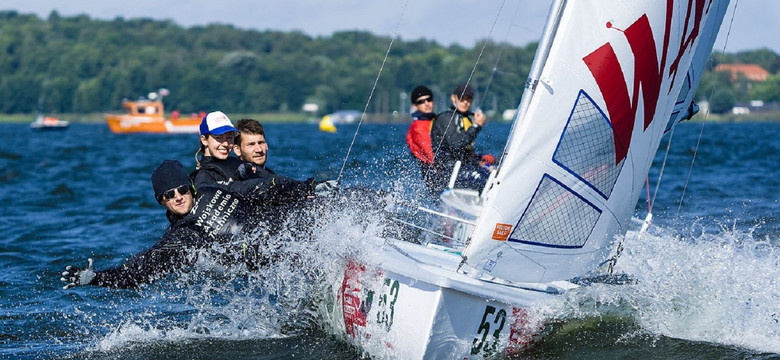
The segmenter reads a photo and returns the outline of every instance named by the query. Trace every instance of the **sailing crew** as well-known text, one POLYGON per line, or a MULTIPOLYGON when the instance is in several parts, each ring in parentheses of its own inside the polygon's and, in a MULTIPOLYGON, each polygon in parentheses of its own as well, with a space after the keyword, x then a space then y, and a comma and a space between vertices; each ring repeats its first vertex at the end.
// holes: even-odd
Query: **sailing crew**
POLYGON ((236 124, 239 134, 235 139, 233 151, 243 162, 252 168, 246 170, 257 171, 262 170, 271 173, 275 173, 266 167, 269 147, 265 135, 264 127, 256 119, 240 119, 236 124))
POLYGON ((234 139, 239 133, 227 116, 222 111, 214 111, 204 116, 200 125, 200 147, 196 155, 197 168, 190 175, 193 181, 194 187, 198 190, 204 186, 218 184, 226 186, 234 180, 234 174, 242 162, 237 158, 230 156, 234 143, 234 139), (199 152, 203 152, 203 156, 199 160, 197 157, 199 152))
POLYGON ((432 178, 436 177, 433 152, 430 133, 433 121, 436 117, 434 110, 434 98, 433 93, 427 86, 419 85, 412 90, 410 99, 414 110, 412 114, 412 123, 407 131, 406 140, 412 155, 414 156, 426 186, 432 183, 432 178))
MULTIPOLYGON (((151 177, 155 197, 159 204, 165 208, 170 225, 159 241, 150 248, 129 257, 122 265, 99 271, 94 271, 92 259, 88 259, 87 269, 68 265, 61 278, 65 290, 75 286, 88 285, 121 288, 135 288, 142 284, 151 283, 184 266, 193 265, 198 257, 196 250, 213 250, 216 259, 226 264, 243 263, 251 270, 268 264, 273 260, 267 251, 267 245, 260 240, 250 243, 236 240, 238 235, 250 233, 264 227, 269 233, 280 228, 299 200, 319 195, 313 187, 301 187, 296 183, 263 179, 243 180, 244 184, 256 183, 261 191, 242 193, 231 192, 219 186, 205 186, 197 190, 197 197, 190 178, 179 161, 166 159, 154 171, 151 177), (220 245, 225 252, 213 248, 220 245), (265 182, 274 182, 274 184, 259 184, 265 182)), ((308 221, 306 217, 300 217, 302 221, 308 221)))
POLYGON ((465 83, 461 83, 454 88, 450 97, 452 104, 450 109, 440 114, 434 119, 430 133, 437 176, 433 180, 429 188, 433 188, 436 194, 443 191, 457 161, 461 161, 461 168, 456 181, 456 187, 463 187, 481 190, 487 180, 487 173, 479 166, 477 156, 474 150, 475 139, 486 122, 486 117, 481 111, 473 112, 470 109, 474 99, 474 92, 471 86, 465 83))
MULTIPOLYGON (((265 137, 265 132, 263 126, 257 120, 251 119, 241 119, 236 124, 239 134, 235 139, 233 150, 235 154, 239 157, 241 163, 235 171, 233 178, 235 180, 228 185, 228 189, 241 192, 246 190, 247 186, 240 181, 251 179, 265 179, 273 177, 278 181, 293 182, 299 183, 299 186, 314 186, 322 193, 326 191, 335 192, 338 188, 338 184, 336 180, 321 181, 317 181, 313 178, 306 179, 302 182, 277 174, 266 166, 269 147, 265 137)), ((249 190, 255 191, 256 183, 249 183, 249 190)))
POLYGON ((236 124, 236 128, 241 132, 235 139, 233 150, 242 162, 236 171, 235 178, 239 180, 243 180, 253 178, 263 177, 276 173, 266 166, 269 146, 265 137, 265 131, 263 126, 256 119, 241 119, 236 124))

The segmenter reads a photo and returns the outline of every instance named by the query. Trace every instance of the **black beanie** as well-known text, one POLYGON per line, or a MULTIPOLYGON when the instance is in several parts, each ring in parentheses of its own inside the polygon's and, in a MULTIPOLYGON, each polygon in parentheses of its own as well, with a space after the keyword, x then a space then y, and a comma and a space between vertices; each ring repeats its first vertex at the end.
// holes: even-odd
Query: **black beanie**
POLYGON ((429 95, 433 100, 433 95, 432 91, 428 88, 424 86, 421 85, 414 88, 411 93, 411 102, 414 103, 418 100, 417 99, 423 96, 429 95))
POLYGON ((178 160, 164 160, 154 171, 151 176, 152 185, 154 190, 155 198, 159 200, 163 193, 168 190, 178 187, 182 185, 191 186, 191 181, 187 173, 184 171, 183 166, 178 160))

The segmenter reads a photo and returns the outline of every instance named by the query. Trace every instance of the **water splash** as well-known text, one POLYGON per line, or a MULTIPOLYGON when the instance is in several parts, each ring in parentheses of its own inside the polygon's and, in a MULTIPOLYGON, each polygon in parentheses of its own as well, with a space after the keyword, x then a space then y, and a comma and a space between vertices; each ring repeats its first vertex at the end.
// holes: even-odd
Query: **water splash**
POLYGON ((352 199, 341 199, 328 204, 305 209, 288 218, 272 236, 263 227, 251 234, 236 237, 231 244, 215 245, 206 251, 202 251, 194 268, 175 273, 139 292, 142 311, 129 311, 121 316, 118 324, 99 323, 94 326, 110 329, 108 333, 91 345, 87 351, 100 353, 125 350, 130 347, 162 342, 181 343, 191 340, 210 339, 238 341, 281 338, 298 335, 312 329, 330 326, 327 318, 334 303, 331 287, 343 273, 347 258, 363 259, 376 263, 379 246, 384 242, 381 236, 384 221, 378 214, 376 205, 357 202, 352 199), (261 265, 258 269, 248 269, 246 264, 225 265, 225 258, 243 242, 262 241, 264 256, 274 259, 269 263, 261 265))
POLYGON ((638 336, 666 337, 742 348, 758 352, 780 353, 780 251, 777 247, 778 239, 758 239, 754 236, 756 228, 745 230, 725 226, 717 233, 701 233, 689 236, 676 235, 667 229, 655 226, 647 234, 630 231, 626 236, 624 254, 619 258, 615 272, 627 274, 632 283, 620 285, 593 284, 568 293, 556 302, 538 310, 537 315, 555 320, 566 321, 597 318, 609 322, 615 319, 630 319, 639 327, 639 331, 623 334, 622 341, 638 336))

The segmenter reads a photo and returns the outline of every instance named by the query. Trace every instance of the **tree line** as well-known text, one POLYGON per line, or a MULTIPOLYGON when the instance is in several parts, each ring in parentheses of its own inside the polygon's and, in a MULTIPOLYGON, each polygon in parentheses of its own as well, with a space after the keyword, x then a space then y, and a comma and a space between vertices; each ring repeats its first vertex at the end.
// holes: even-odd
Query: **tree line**
MULTIPOLYGON (((28 113, 36 111, 42 99, 44 111, 58 113, 93 113, 120 109, 121 99, 133 99, 160 88, 171 89, 165 105, 168 110, 179 109, 182 113, 220 109, 242 113, 299 112, 305 103, 318 104, 320 115, 342 109, 363 109, 373 93, 368 112, 385 113, 408 108, 407 93, 418 84, 429 85, 441 100, 457 83, 465 81, 474 70, 471 82, 478 92, 477 106, 485 110, 499 110, 517 107, 537 45, 516 46, 488 41, 483 50, 481 42, 470 48, 457 45, 443 46, 428 40, 405 41, 391 38, 360 31, 337 32, 330 36, 311 37, 301 32, 262 31, 239 29, 229 25, 213 25, 184 28, 168 20, 132 19, 96 20, 84 15, 64 17, 53 11, 46 19, 13 11, 2 11, 0 20, 0 113, 28 113), (373 88, 381 67, 381 77, 373 88), (390 51, 383 66, 388 47, 390 51)), ((765 83, 753 84, 707 72, 699 88, 698 99, 723 98, 732 101, 753 100, 780 101, 780 57, 772 51, 764 49, 733 54, 714 54, 713 64, 729 62, 757 63, 773 74, 765 83), (719 92, 708 91, 711 82, 719 92)))

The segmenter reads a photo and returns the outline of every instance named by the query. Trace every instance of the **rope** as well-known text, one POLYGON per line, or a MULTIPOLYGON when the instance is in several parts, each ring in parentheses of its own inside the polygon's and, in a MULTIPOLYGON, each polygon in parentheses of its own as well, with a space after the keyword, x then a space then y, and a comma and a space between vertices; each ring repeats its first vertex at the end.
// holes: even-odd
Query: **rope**
MULTIPOLYGON (((488 43, 492 38, 492 34, 496 24, 499 16, 503 9, 506 0, 504 0, 501 5, 494 19, 489 32, 487 38, 484 43, 468 77, 466 83, 467 85, 470 84, 477 67, 480 62, 483 55, 486 47, 488 43)), ((442 136, 438 143, 434 152, 434 164, 436 160, 436 155, 440 150, 444 140, 444 137, 442 136)), ((457 114, 456 112, 453 112, 451 116, 448 120, 447 125, 444 132, 446 134, 452 124, 453 120, 457 114)), ((430 176, 430 172, 433 169, 429 168, 425 172, 425 177, 430 176)), ((464 93, 458 94, 460 99, 464 93)))
POLYGON ((397 23, 392 37, 373 85, 361 116, 349 147, 345 156, 339 173, 336 179, 337 183, 340 182, 349 157, 351 153, 360 128, 372 99, 383 70, 395 40, 397 36, 399 27, 405 13, 409 0, 407 0, 405 3, 397 23))
MULTIPOLYGON (((709 114, 709 106, 704 115, 704 121, 701 126, 700 131, 691 161, 688 174, 686 178, 681 196, 679 200, 675 216, 676 217, 678 216, 684 200, 684 198, 689 182, 702 137, 705 123, 709 114)), ((725 53, 734 19, 739 0, 736 0, 732 13, 723 47, 721 53, 725 55, 725 53)), ((710 98, 711 100, 715 90, 715 79, 713 78, 712 86, 709 99, 710 98)), ((712 62, 710 62, 710 69, 712 70, 713 66, 712 62)))
POLYGON ((670 131, 669 138, 666 149, 664 157, 659 173, 655 188, 653 194, 652 200, 649 204, 649 208, 648 212, 651 213, 652 208, 652 204, 654 204, 658 193, 661 181, 667 161, 673 137, 675 126, 672 126, 670 131))
MULTIPOLYGON (((485 94, 480 101, 478 108, 481 108, 483 104, 487 97, 487 93, 488 93, 493 80, 494 76, 498 70, 498 65, 502 57, 505 47, 501 46, 497 57, 491 72, 487 85, 485 89, 485 94)), ((515 19, 516 18, 520 8, 520 1, 518 1, 517 6, 514 13, 511 21, 504 38, 504 43, 508 38, 510 33, 515 19)))
MULTIPOLYGON (((486 47, 492 36, 493 31, 506 1, 504 0, 501 5, 494 19, 487 37, 473 66, 466 83, 469 84, 484 53, 486 47)), ((406 212, 402 219, 396 219, 396 221, 405 225, 415 228, 422 229, 422 227, 413 224, 408 220, 413 216, 412 212, 406 212)), ((423 179, 428 179, 437 168, 434 166, 430 166, 422 170, 423 179)), ((440 151, 444 138, 443 136, 436 145, 433 159, 435 164, 436 158, 436 154, 440 151)), ((445 129, 445 134, 449 129, 457 113, 454 111, 449 120, 445 129)), ((430 230, 425 230, 428 232, 445 238, 449 238, 448 236, 434 232, 430 230)), ((459 94, 461 98, 464 94, 459 94)), ((441 176, 444 174, 435 174, 441 176)))

